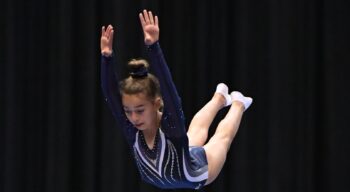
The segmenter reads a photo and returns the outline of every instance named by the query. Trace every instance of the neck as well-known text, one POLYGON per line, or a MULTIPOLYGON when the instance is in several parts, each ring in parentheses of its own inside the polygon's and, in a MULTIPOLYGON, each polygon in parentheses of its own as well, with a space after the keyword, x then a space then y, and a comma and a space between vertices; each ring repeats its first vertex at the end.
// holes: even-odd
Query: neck
POLYGON ((152 127, 155 127, 151 129, 147 129, 142 131, 146 142, 149 148, 152 149, 154 145, 155 138, 158 130, 160 126, 161 113, 159 111, 158 114, 157 114, 155 122, 156 122, 155 126, 152 127))
POLYGON ((158 128, 154 129, 148 130, 144 130, 142 131, 144 136, 145 141, 149 149, 153 149, 156 135, 158 130, 158 128))

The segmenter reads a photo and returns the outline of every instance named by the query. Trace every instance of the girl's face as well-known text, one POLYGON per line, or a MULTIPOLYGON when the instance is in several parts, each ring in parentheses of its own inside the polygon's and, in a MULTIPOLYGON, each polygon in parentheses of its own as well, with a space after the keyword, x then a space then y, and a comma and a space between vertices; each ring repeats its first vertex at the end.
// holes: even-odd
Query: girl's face
POLYGON ((143 93, 138 93, 140 94, 122 94, 122 102, 124 109, 126 115, 129 121, 139 130, 148 130, 158 128, 159 124, 159 119, 158 114, 160 107, 161 101, 160 103, 160 98, 157 97, 156 99, 152 100, 146 97, 147 96, 143 93))

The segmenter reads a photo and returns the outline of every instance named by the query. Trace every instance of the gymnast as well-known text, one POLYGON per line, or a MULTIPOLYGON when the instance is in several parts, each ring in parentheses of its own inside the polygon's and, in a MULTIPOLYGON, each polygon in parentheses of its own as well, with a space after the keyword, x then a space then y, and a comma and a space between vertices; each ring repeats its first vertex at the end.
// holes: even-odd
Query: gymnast
POLYGON ((133 59, 129 61, 128 66, 130 70, 129 77, 121 80, 118 73, 114 73, 113 63, 117 54, 113 50, 113 39, 115 30, 112 25, 102 27, 100 43, 101 51, 101 85, 105 100, 117 122, 121 127, 130 147, 141 177, 144 181, 160 188, 167 189, 185 188, 198 189, 213 182, 220 172, 224 164, 231 144, 238 130, 243 113, 252 104, 252 98, 246 97, 237 91, 229 93, 228 88, 224 83, 219 83, 211 100, 193 117, 186 134, 185 120, 180 98, 173 81, 159 43, 159 24, 158 17, 153 15, 151 11, 143 10, 139 16, 144 35, 145 48, 149 57, 150 64, 144 59, 133 59), (225 107, 230 107, 226 115, 219 123, 213 136, 207 141, 209 127, 219 110, 225 107))

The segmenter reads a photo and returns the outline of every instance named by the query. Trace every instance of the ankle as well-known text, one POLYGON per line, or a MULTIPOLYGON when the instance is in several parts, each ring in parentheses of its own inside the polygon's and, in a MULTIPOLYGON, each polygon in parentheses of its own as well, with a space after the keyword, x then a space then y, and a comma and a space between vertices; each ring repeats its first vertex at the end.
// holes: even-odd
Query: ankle
POLYGON ((232 106, 237 108, 243 111, 245 111, 245 106, 243 102, 236 100, 232 102, 232 106))
POLYGON ((216 92, 216 94, 215 92, 212 98, 212 101, 216 103, 221 107, 219 108, 222 108, 226 106, 226 101, 227 103, 225 96, 220 93, 216 92))
POLYGON ((234 91, 230 94, 233 102, 234 101, 241 102, 243 104, 244 108, 244 110, 247 110, 251 104, 253 100, 252 99, 251 97, 246 97, 241 93, 237 91, 234 91))

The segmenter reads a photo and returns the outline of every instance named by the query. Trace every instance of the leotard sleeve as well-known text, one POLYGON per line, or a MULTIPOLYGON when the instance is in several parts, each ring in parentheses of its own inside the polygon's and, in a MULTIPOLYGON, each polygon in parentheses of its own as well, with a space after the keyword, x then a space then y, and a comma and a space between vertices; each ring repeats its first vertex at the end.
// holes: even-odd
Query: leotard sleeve
POLYGON ((115 70, 113 66, 115 62, 114 56, 108 57, 101 55, 101 84, 104 97, 105 101, 108 105, 111 111, 119 126, 123 129, 124 135, 125 135, 130 146, 132 146, 135 140, 135 134, 137 130, 136 129, 127 118, 122 105, 118 82, 119 82, 119 77, 117 72, 114 72, 115 70))
POLYGON ((162 51, 159 42, 157 42, 147 47, 149 57, 151 61, 151 69, 155 76, 159 79, 162 96, 164 104, 162 120, 161 125, 162 125, 162 129, 166 135, 170 138, 183 138, 187 136, 185 126, 185 121, 184 114, 182 109, 181 100, 179 96, 175 86, 169 69, 166 62, 162 51))

